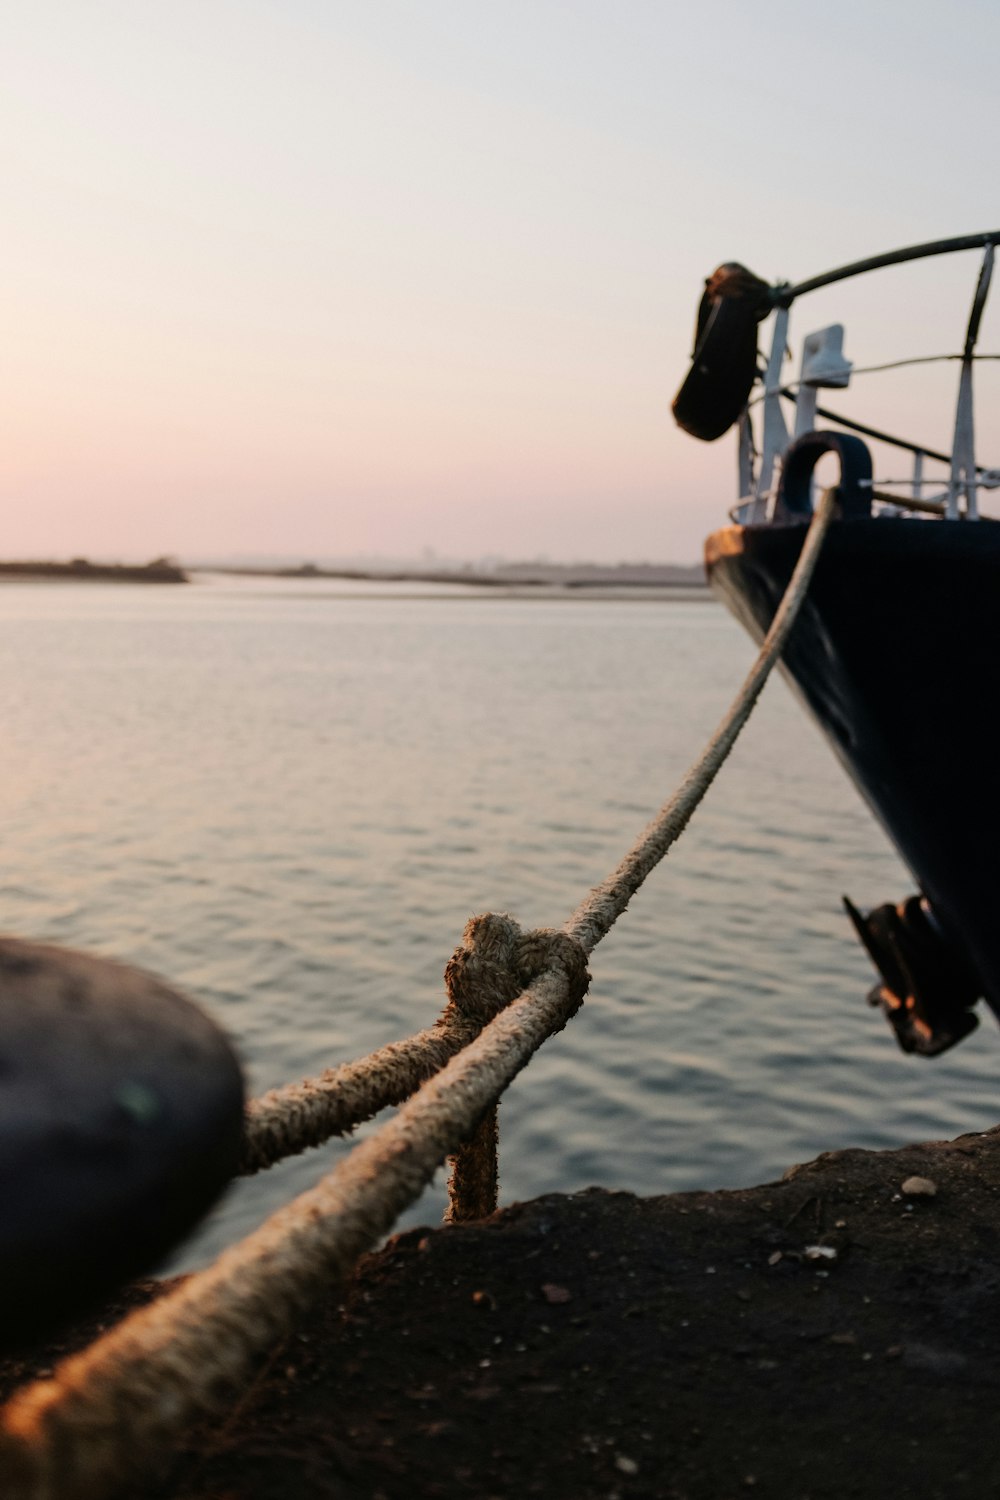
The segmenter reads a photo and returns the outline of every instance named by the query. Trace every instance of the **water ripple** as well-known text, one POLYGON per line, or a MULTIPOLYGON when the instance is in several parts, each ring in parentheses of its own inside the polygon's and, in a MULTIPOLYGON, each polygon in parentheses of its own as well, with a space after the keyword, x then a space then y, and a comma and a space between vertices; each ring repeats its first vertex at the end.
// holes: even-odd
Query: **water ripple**
MULTIPOLYGON (((164 974, 199 997, 234 1034, 255 1090, 343 1061, 426 1025, 442 1005, 442 969, 472 911, 509 910, 527 925, 558 925, 621 858, 712 732, 753 651, 723 611, 697 604, 366 598, 292 585, 276 590, 207 585, 189 590, 22 587, 0 591, 0 683, 5 709, 0 805, 4 835, 3 928, 115 954, 164 974)), ((773 682, 691 829, 593 958, 594 989, 574 1023, 544 1047, 503 1101, 502 1183, 506 1198, 593 1184, 647 1191, 744 1184, 777 1176, 789 1163, 837 1146, 882 1146, 993 1125, 998 1036, 989 1019, 960 1051, 931 1064, 898 1055, 882 1021, 862 1003, 873 976, 839 909, 844 888, 863 904, 904 895, 911 883, 827 748, 781 681, 773 682)), ((183 1262, 202 1259, 315 1178, 348 1147, 337 1142, 231 1191, 183 1262)), ((440 1182, 404 1222, 432 1219, 443 1200, 440 1182)))

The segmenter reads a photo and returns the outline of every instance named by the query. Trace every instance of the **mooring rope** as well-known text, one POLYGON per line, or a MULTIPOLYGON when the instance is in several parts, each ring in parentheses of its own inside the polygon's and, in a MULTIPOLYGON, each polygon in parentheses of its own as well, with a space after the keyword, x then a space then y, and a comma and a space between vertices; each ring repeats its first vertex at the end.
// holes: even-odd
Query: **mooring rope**
MULTIPOLYGON (((557 933, 549 967, 375 1134, 359 1144, 333 1171, 216 1261, 58 1367, 53 1377, 18 1392, 4 1411, 0 1443, 0 1492, 6 1500, 96 1500, 144 1472, 197 1418, 226 1409, 251 1376, 260 1357, 291 1330, 313 1301, 345 1279, 360 1255, 373 1246, 430 1181, 443 1158, 459 1146, 475 1122, 550 1034, 561 1028, 580 1004, 587 979, 585 960, 577 944, 557 933)), ((486 925, 486 937, 512 946, 521 934, 509 919, 492 915, 470 923, 486 925)))
POLYGON ((825 536, 837 507, 836 487, 825 490, 815 511, 795 569, 755 661, 738 694, 700 756, 688 770, 673 796, 668 800, 613 873, 583 900, 563 929, 580 942, 588 955, 612 927, 646 878, 680 836, 717 775, 750 716, 766 680, 779 657, 804 600, 825 536))
POLYGON ((462 943, 445 970, 447 1005, 434 1025, 405 1040, 388 1045, 363 1058, 298 1083, 275 1089, 247 1105, 240 1173, 250 1175, 335 1136, 346 1134, 390 1105, 399 1105, 473 1040, 496 1013, 515 998, 564 951, 569 940, 562 933, 545 928, 524 932, 509 918, 478 917, 469 922, 462 943))
MULTIPOLYGON (((337 1135, 345 1135, 390 1105, 400 1104, 476 1035, 483 1022, 450 1000, 435 1026, 365 1057, 301 1082, 275 1089, 248 1105, 241 1173, 251 1174, 337 1135)), ((616 870, 582 902, 563 928, 589 954, 622 913, 647 876, 679 837, 737 739, 781 650, 801 605, 835 505, 835 491, 824 493, 788 587, 755 664, 709 744, 616 870)), ((523 970, 525 982, 532 976, 523 970)))
POLYGON ((795 620, 834 510, 834 491, 827 491, 815 515, 788 590, 748 679, 705 752, 612 876, 595 889, 560 933, 523 934, 511 918, 493 915, 473 919, 451 964, 450 998, 484 1025, 402 1108, 310 1190, 270 1217, 259 1229, 146 1309, 134 1313, 90 1348, 65 1360, 52 1376, 17 1393, 3 1411, 0 1429, 0 1493, 8 1500, 99 1500, 159 1462, 180 1433, 201 1417, 225 1410, 267 1350, 288 1334, 312 1302, 347 1276, 360 1255, 372 1247, 429 1182, 441 1161, 466 1141, 530 1057, 577 1010, 587 986, 586 958, 687 823, 742 728, 795 620), (521 993, 520 963, 529 950, 542 969, 521 993))

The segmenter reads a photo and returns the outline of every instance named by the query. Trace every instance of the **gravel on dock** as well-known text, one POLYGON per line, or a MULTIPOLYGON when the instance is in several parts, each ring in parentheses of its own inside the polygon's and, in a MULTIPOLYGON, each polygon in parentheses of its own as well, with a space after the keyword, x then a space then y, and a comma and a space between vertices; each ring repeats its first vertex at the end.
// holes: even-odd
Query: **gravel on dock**
MULTIPOLYGON (((751 1189, 645 1198, 594 1189, 510 1206, 479 1225, 405 1233, 362 1262, 355 1277, 272 1353, 224 1422, 189 1434, 163 1481, 142 1486, 142 1500, 461 1500, 540 1496, 571 1500, 731 1500, 752 1495, 787 1500, 980 1497, 1000 1493, 1000 1444, 995 1427, 1000 1378, 1000 1127, 984 1134, 886 1152, 838 1151, 791 1170, 782 1181, 751 1189)), ((0 1393, 60 1357, 52 1346, 0 1368, 0 1393)), ((156 1293, 147 1282, 61 1345, 68 1349, 129 1305, 156 1293)))

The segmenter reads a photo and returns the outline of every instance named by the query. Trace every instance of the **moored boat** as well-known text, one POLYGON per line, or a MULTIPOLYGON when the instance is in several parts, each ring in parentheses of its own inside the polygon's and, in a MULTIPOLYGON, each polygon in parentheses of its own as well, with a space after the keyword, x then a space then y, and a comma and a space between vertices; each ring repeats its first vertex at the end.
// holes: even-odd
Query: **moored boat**
POLYGON ((845 897, 848 914, 881 975, 869 999, 883 1008, 903 1049, 933 1056, 954 1044, 976 1027, 975 1004, 983 997, 1000 1017, 1000 780, 992 770, 994 643, 1000 628, 1000 522, 979 516, 979 492, 1000 486, 1000 473, 976 463, 972 378, 978 358, 977 342, 1000 230, 893 251, 793 285, 770 286, 739 265, 725 264, 708 280, 699 312, 693 365, 673 404, 679 425, 708 442, 735 426, 739 434, 739 496, 731 522, 706 540, 709 583, 753 636, 762 639, 787 586, 811 517, 817 465, 831 454, 839 470, 838 507, 806 600, 783 656, 786 671, 915 877, 918 893, 863 914, 845 897), (806 336, 797 381, 782 380, 791 308, 809 292, 882 267, 973 248, 982 256, 963 347, 957 354, 892 362, 894 366, 950 358, 961 366, 953 443, 949 454, 836 414, 818 404, 821 389, 847 387, 853 370, 843 351, 843 327, 837 324, 806 336), (905 483, 875 473, 869 443, 909 455, 913 471, 905 483), (773 319, 770 355, 757 357, 758 330, 773 319), (946 471, 934 494, 928 472, 935 463, 946 471))

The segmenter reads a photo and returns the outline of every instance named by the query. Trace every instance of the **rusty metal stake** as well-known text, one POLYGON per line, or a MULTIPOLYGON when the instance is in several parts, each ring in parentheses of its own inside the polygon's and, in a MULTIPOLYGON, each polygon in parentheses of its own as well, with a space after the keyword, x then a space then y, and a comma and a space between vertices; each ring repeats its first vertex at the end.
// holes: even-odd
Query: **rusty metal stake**
POLYGON ((451 1175, 449 1181, 449 1206, 445 1215, 445 1222, 451 1224, 466 1223, 484 1218, 496 1211, 498 1198, 498 1110, 494 1105, 482 1118, 460 1150, 451 1159, 451 1175))

